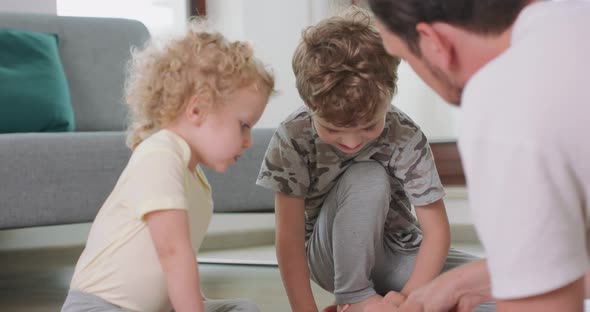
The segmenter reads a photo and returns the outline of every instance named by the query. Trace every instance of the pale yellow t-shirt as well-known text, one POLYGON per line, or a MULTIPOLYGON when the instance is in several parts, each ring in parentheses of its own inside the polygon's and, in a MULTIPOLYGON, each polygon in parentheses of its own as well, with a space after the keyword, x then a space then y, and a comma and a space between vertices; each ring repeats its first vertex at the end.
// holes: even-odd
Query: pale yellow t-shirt
POLYGON ((101 208, 92 226, 86 246, 76 266, 70 288, 96 295, 127 310, 136 311, 168 311, 172 309, 169 299, 164 275, 144 217, 149 212, 168 209, 183 209, 188 211, 192 245, 195 253, 202 242, 212 215, 212 204, 210 187, 203 173, 198 166, 194 171, 189 170, 190 150, 187 142, 170 130, 161 130, 148 138, 137 147, 120 177, 114 189, 101 208))

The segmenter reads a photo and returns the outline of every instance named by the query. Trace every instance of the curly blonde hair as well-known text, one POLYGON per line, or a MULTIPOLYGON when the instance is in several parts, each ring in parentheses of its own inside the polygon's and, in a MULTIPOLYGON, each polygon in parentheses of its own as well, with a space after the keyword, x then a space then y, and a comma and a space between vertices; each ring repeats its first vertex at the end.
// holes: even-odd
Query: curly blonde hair
POLYGON ((337 126, 350 127, 372 121, 378 112, 383 110, 390 102, 396 91, 397 71, 400 59, 389 55, 383 46, 378 32, 374 25, 374 19, 366 10, 353 6, 338 16, 329 18, 303 31, 301 40, 293 56, 292 65, 296 78, 297 89, 302 99, 315 115, 337 126))
POLYGON ((127 144, 132 150, 146 138, 166 125, 177 119, 192 97, 197 97, 201 106, 216 109, 234 92, 245 87, 253 87, 268 98, 274 90, 274 77, 254 55, 249 44, 237 41, 229 42, 220 33, 203 31, 206 22, 202 20, 194 20, 189 25, 189 30, 186 35, 163 43, 152 38, 142 49, 134 49, 127 70, 128 75, 126 83, 126 102, 130 109, 130 122, 128 130, 127 144))

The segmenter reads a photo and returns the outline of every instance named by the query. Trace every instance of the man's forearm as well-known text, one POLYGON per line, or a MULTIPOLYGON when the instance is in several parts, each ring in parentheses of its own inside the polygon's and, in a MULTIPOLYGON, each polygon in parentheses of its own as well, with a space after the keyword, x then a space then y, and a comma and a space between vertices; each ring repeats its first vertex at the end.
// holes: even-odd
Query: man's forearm
POLYGON ((453 274, 454 278, 449 279, 453 286, 458 299, 463 298, 479 298, 480 302, 481 303, 492 300, 491 289, 491 282, 487 266, 487 260, 484 259, 469 263, 448 272, 449 275, 453 274))

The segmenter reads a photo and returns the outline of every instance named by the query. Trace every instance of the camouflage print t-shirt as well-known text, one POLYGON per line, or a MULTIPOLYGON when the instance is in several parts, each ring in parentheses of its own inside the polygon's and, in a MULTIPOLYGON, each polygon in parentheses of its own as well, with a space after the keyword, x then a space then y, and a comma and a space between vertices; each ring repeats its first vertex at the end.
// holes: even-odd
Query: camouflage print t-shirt
POLYGON ((282 122, 271 139, 257 180, 257 184, 275 191, 305 199, 306 240, 310 237, 320 210, 327 195, 343 172, 356 162, 372 161, 381 164, 388 173, 392 190, 390 207, 385 226, 386 244, 397 250, 410 250, 418 248, 422 240, 422 234, 415 218, 411 212, 411 205, 418 206, 429 204, 443 197, 444 193, 426 137, 415 123, 406 115, 392 105, 386 114, 385 127, 380 136, 368 144, 360 151, 353 154, 346 154, 331 145, 325 143, 319 138, 312 121, 308 107, 301 107, 282 122))

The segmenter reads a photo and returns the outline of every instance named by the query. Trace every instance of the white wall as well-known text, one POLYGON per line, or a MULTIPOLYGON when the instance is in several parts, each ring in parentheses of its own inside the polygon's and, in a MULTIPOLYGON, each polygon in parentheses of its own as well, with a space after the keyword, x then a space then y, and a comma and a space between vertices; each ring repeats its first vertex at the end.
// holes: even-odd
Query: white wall
MULTIPOLYGON (((276 78, 276 87, 278 94, 270 100, 270 104, 256 127, 274 127, 292 111, 299 107, 302 103, 295 88, 295 81, 291 68, 291 56, 298 42, 301 31, 306 27, 328 16, 339 8, 348 4, 351 0, 309 0, 287 1, 263 0, 207 0, 207 12, 215 27, 231 39, 251 41, 255 46, 258 55, 273 68, 276 78)), ((429 138, 434 139, 456 137, 459 121, 458 110, 446 104, 424 84, 406 64, 402 63, 400 69, 399 92, 393 102, 414 119, 422 128, 429 138)), ((65 3, 95 3, 87 0, 0 0, 0 11, 9 12, 26 12, 56 14, 57 10, 56 2, 65 3)), ((162 13, 181 12, 176 6, 182 5, 180 0, 166 0, 157 2, 161 7, 162 13)), ((159 27, 168 30, 169 25, 155 25, 151 27, 159 31, 159 27)), ((128 0, 134 2, 144 0, 128 0)), ((173 20, 181 20, 177 16, 173 20)))
POLYGON ((216 29, 232 40, 245 40, 253 43, 257 55, 267 64, 271 66, 275 75, 277 93, 270 101, 266 110, 258 123, 256 127, 275 127, 290 113, 303 104, 295 87, 295 80, 291 67, 291 61, 292 55, 298 43, 302 30, 316 22, 328 16, 335 8, 346 4, 350 0, 309 0, 287 1, 264 0, 214 0, 207 0, 207 14, 216 29))
MULTIPOLYGON (((302 104, 295 87, 295 81, 291 67, 291 58, 303 29, 332 14, 351 1, 343 0, 306 0, 292 1, 258 0, 244 0, 207 0, 207 12, 216 29, 223 33, 232 40, 245 40, 253 42, 257 54, 275 70, 277 94, 270 103, 256 127, 274 127, 290 113, 302 104)), ((402 109, 416 121, 430 139, 444 139, 457 137, 457 110, 445 103, 419 79, 406 63, 402 63, 399 72, 399 92, 392 102, 402 109)))
POLYGON ((52 0, 57 2, 57 15, 74 16, 111 17, 132 19, 141 21, 148 29, 152 35, 157 36, 173 34, 181 34, 185 32, 188 13, 188 0, 102 0, 98 1, 92 0, 52 0))
POLYGON ((406 62, 401 62, 398 72, 398 93, 393 100, 393 104, 398 107, 412 118, 422 129, 430 140, 453 139, 457 137, 460 120, 460 109, 447 103, 422 81, 406 62))
POLYGON ((0 0, 0 12, 11 12, 28 13, 51 14, 56 14, 56 0, 0 0))
POLYGON ((241 0, 208 0, 207 5, 207 11, 210 20, 218 30, 232 40, 246 40, 252 42, 255 47, 256 54, 272 67, 275 75, 278 94, 272 98, 265 112, 256 127, 274 127, 292 111, 302 105, 295 87, 295 80, 291 70, 291 56, 298 42, 301 31, 312 22, 312 9, 311 0, 286 1, 266 0, 241 0))

